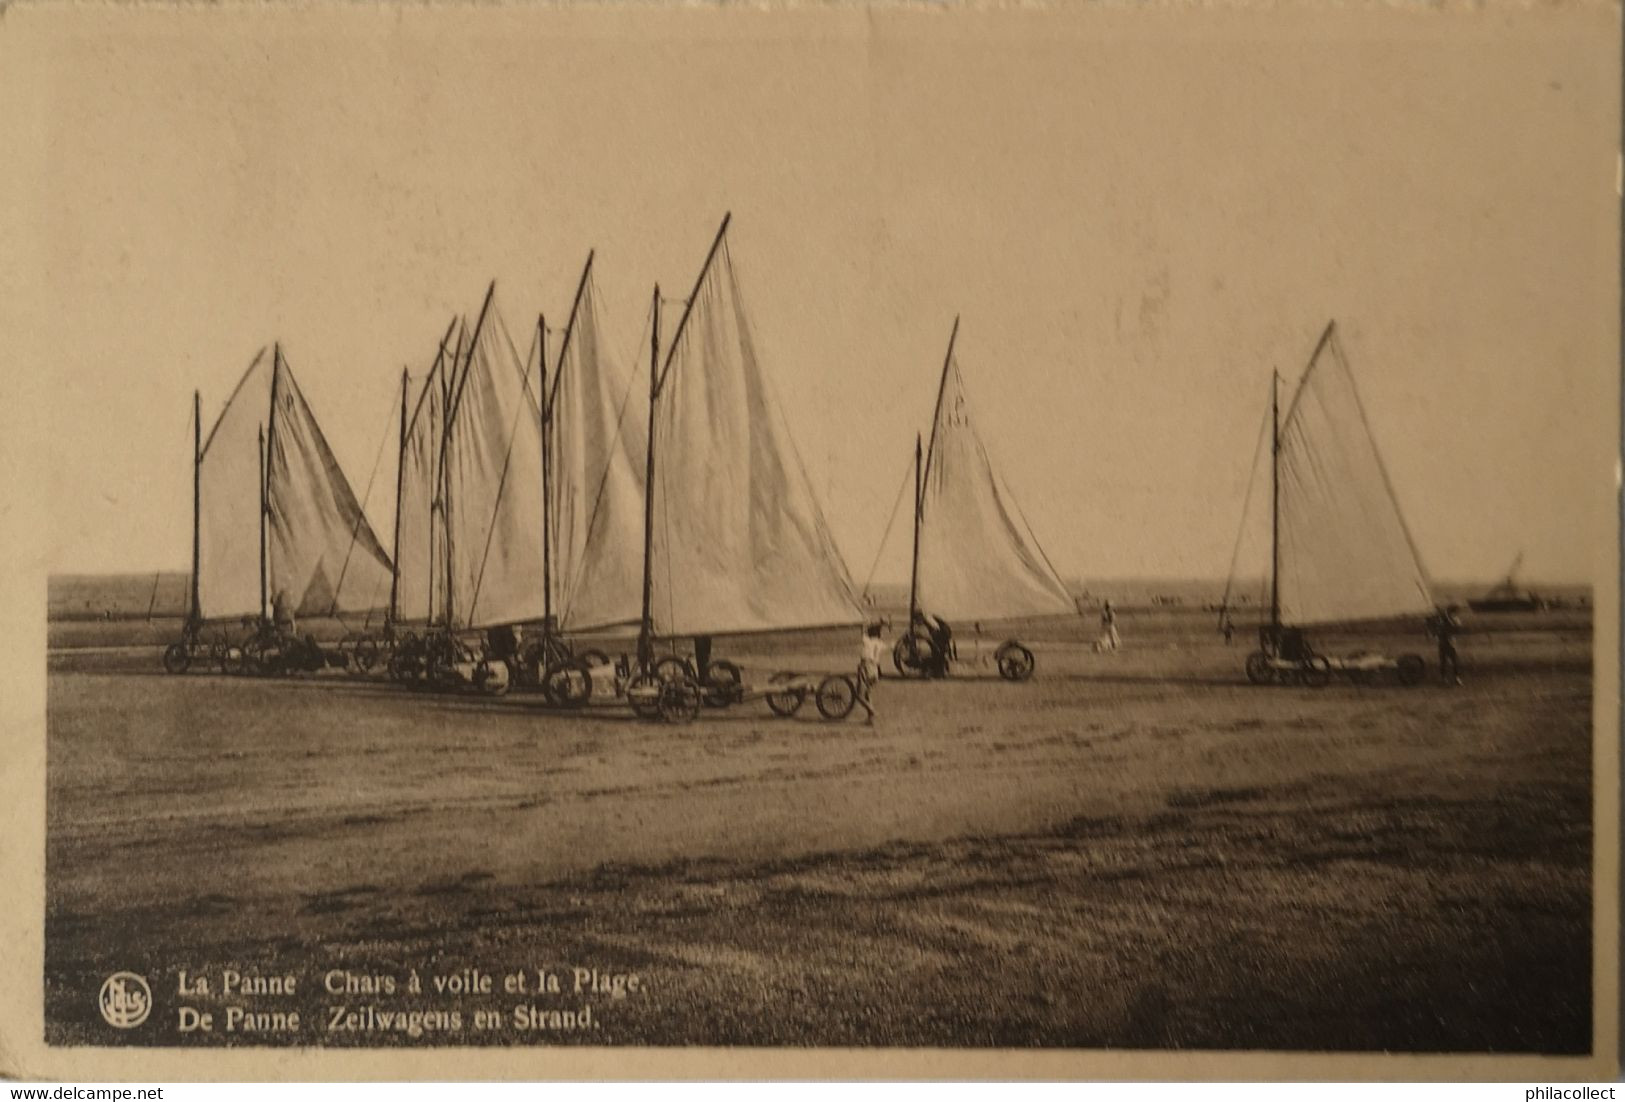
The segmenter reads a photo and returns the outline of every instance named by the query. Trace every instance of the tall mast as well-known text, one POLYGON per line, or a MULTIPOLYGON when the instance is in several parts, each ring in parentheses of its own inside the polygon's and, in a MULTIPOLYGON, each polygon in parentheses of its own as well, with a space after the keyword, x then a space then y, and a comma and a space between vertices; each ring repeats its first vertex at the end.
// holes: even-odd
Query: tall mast
POLYGON ((640 667, 646 671, 652 661, 653 628, 652 615, 652 542, 654 519, 656 402, 659 391, 660 365, 660 288, 656 283, 653 294, 651 328, 650 369, 650 396, 646 448, 644 549, 641 622, 638 653, 640 667))
POLYGON ((190 585, 190 607, 188 619, 188 627, 194 630, 201 621, 199 576, 200 566, 200 479, 202 450, 201 437, 201 402, 200 391, 194 391, 194 445, 192 563, 190 585))
POLYGON ((645 540, 642 616, 639 645, 639 661, 645 667, 652 659, 653 626, 652 617, 652 544, 654 516, 656 405, 664 380, 702 287, 725 237, 731 218, 730 211, 724 217, 703 263, 667 350, 665 366, 660 363, 660 292, 658 284, 654 287, 651 326, 651 376, 645 480, 645 540))
POLYGON ((399 619, 398 599, 399 595, 401 517, 403 480, 408 428, 409 370, 404 366, 401 377, 401 407, 400 412, 394 534, 391 559, 392 573, 388 618, 387 623, 392 624, 399 619))
POLYGON ((573 338, 580 309, 590 278, 595 250, 590 250, 582 272, 561 341, 554 377, 550 386, 547 374, 547 350, 545 316, 538 316, 538 339, 540 380, 538 402, 540 408, 543 475, 543 524, 544 622, 551 631, 552 619, 552 589, 551 574, 552 564, 551 533, 554 511, 552 487, 551 425, 557 391, 562 381, 565 359, 573 338))
POLYGON ((1272 553, 1270 597, 1271 603, 1271 628, 1280 628, 1280 608, 1278 586, 1280 544, 1279 521, 1280 496, 1279 475, 1280 429, 1278 394, 1279 374, 1272 369, 1271 398, 1272 445, 1271 454, 1272 504, 1272 553))
POLYGON ((545 315, 538 314, 538 355, 539 375, 538 398, 540 422, 542 462, 542 526, 544 613, 544 633, 552 633, 551 524, 553 510, 551 482, 550 427, 552 413, 547 374, 547 349, 545 315))
MULTIPOLYGON (((433 482, 429 490, 427 534, 427 593, 426 626, 433 627, 435 614, 436 566, 435 550, 436 546, 435 518, 437 509, 442 511, 443 453, 446 424, 447 393, 448 387, 446 382, 448 345, 459 319, 454 315, 439 343, 435 361, 425 380, 425 394, 420 397, 420 412, 430 387, 438 388, 440 396, 439 415, 441 422, 438 434, 429 436, 436 450, 433 482)), ((460 349, 461 335, 457 342, 460 349)))
MULTIPOLYGON (((454 620, 452 585, 453 580, 452 537, 450 518, 451 498, 447 467, 447 462, 456 394, 460 394, 460 386, 467 369, 458 370, 462 362, 466 328, 460 326, 452 357, 450 379, 443 380, 442 403, 442 428, 437 480, 439 484, 443 538, 442 543, 444 560, 443 593, 446 617, 446 631, 451 632, 454 620)), ((468 359, 472 361, 472 343, 468 359)))
MULTIPOLYGON (((470 373, 479 338, 493 301, 495 284, 495 279, 489 285, 474 329, 470 332, 461 375, 456 380, 446 418, 446 433, 442 441, 442 480, 445 481, 445 460, 451 429, 470 373)), ((450 521, 450 487, 448 482, 442 490, 446 529, 446 599, 448 632, 452 630, 454 623, 453 553, 452 532, 450 521)))
POLYGON ((956 314, 939 382, 939 389, 933 416, 930 446, 926 453, 926 470, 929 471, 930 460, 934 455, 934 451, 938 422, 940 418, 948 374, 952 363, 959 325, 959 318, 956 314))
POLYGON ((267 616, 267 562, 266 517, 268 510, 266 475, 266 430, 261 426, 258 433, 259 481, 260 499, 259 522, 259 541, 260 563, 259 577, 260 617, 263 624, 267 616))
POLYGON ((910 631, 919 614, 918 601, 918 578, 921 514, 922 470, 923 446, 921 436, 917 433, 914 470, 915 482, 913 528, 913 543, 909 607, 909 623, 910 631))
POLYGON ((262 490, 261 529, 262 563, 261 594, 262 620, 267 616, 268 608, 269 539, 267 530, 271 506, 269 478, 273 462, 276 435, 278 395, 282 363, 279 341, 274 344, 268 425, 263 435, 261 482, 262 490))

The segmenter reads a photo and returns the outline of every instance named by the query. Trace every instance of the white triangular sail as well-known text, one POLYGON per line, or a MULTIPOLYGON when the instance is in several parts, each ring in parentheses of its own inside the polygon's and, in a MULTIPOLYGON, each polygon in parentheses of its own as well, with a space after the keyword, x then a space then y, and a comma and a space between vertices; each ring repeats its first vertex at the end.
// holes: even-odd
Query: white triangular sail
POLYGON ((720 238, 667 358, 655 412, 655 463, 651 614, 657 636, 718 634, 857 624, 862 620, 845 563, 832 538, 767 377, 760 366, 724 239, 720 238))
POLYGON ((266 348, 248 368, 204 442, 198 470, 198 615, 206 621, 261 614, 261 587, 262 433, 268 427, 274 355, 266 348))
POLYGON ((278 353, 259 357, 245 374, 207 438, 200 458, 198 534, 199 554, 198 615, 211 620, 262 614, 262 553, 265 570, 264 606, 282 602, 288 610, 305 617, 369 611, 387 603, 391 561, 376 537, 285 362, 278 353))
POLYGON ((1007 486, 993 466, 971 418, 957 356, 949 352, 921 490, 919 538, 918 595, 921 610, 951 622, 1076 613, 1076 603, 1045 556, 1007 486))
POLYGON ((1362 621, 1429 614, 1434 607, 1427 576, 1400 512, 1333 327, 1328 327, 1310 363, 1282 426, 1278 458, 1280 551, 1277 583, 1282 623, 1299 625, 1362 621))
POLYGON ((590 265, 565 337, 553 390, 549 431, 554 606, 562 629, 581 630, 638 622, 641 602, 647 412, 646 392, 615 367, 601 338, 590 265))
POLYGON ((321 616, 372 611, 387 605, 391 571, 390 558, 379 542, 319 428, 285 360, 277 360, 276 411, 268 442, 268 494, 269 586, 273 603, 279 598, 300 616, 321 616))
POLYGON ((450 534, 452 619, 458 629, 540 620, 544 615, 540 427, 533 372, 515 347, 493 303, 476 324, 462 374, 456 384, 444 466, 444 493, 450 534))

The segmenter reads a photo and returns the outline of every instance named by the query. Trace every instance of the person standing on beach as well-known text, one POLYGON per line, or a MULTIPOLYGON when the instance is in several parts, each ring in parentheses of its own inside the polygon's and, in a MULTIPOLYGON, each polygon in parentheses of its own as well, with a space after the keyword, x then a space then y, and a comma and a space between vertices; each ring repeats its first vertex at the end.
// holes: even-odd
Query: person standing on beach
POLYGON ((279 589, 273 598, 272 607, 273 628, 279 633, 294 637, 297 633, 297 621, 287 589, 279 589))
POLYGON ((1111 600, 1104 600, 1101 616, 1101 622, 1103 630, 1102 641, 1106 649, 1114 651, 1119 649, 1121 640, 1117 625, 1117 619, 1115 610, 1111 600))
POLYGON ((1437 612, 1428 622, 1428 631, 1437 639, 1439 672, 1442 681, 1459 686, 1463 684, 1460 674, 1459 656, 1455 644, 1455 637, 1462 631, 1457 606, 1452 605, 1437 612))
POLYGON ((872 622, 865 628, 861 643, 861 654, 858 666, 856 700, 867 712, 866 724, 872 725, 876 716, 872 699, 873 687, 879 680, 885 650, 881 637, 881 624, 872 622))

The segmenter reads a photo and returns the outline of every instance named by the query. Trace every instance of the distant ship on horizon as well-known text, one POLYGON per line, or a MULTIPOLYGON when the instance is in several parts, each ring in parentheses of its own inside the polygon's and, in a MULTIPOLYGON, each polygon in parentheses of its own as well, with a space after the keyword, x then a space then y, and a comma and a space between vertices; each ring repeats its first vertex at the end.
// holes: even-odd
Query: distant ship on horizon
POLYGON ((1482 597, 1467 600, 1469 609, 1474 612, 1494 613, 1543 611, 1553 606, 1553 602, 1519 585, 1516 578, 1523 561, 1524 553, 1520 551, 1509 568, 1505 578, 1482 597))

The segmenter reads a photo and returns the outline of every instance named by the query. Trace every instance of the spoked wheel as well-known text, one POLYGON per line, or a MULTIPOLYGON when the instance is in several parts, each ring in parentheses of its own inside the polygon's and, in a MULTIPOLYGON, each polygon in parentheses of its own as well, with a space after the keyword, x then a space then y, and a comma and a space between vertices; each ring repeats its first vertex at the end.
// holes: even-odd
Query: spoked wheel
POLYGON ((676 656, 666 656, 655 663, 654 670, 656 677, 662 681, 669 681, 681 679, 697 680, 687 660, 676 656))
POLYGON ((1300 680, 1304 685, 1314 688, 1324 688, 1329 684, 1332 675, 1329 661, 1323 656, 1314 656, 1305 660, 1300 666, 1300 680))
POLYGON ((177 642, 169 645, 165 648, 162 657, 163 667, 167 673, 178 675, 185 673, 189 667, 191 662, 190 649, 185 642, 177 642))
POLYGON ((1035 668, 1034 656, 1030 650, 1015 640, 1010 640, 1003 644, 995 653, 995 659, 999 674, 1003 679, 1013 682, 1024 682, 1032 676, 1035 668))
POLYGON ((658 700, 658 712, 661 718, 672 724, 690 722, 698 716, 702 701, 700 686, 690 678, 663 680, 658 700))
POLYGON ((291 670, 315 673, 326 667, 328 663, 327 653, 318 645, 306 640, 306 642, 296 642, 291 650, 292 661, 289 665, 291 670))
POLYGON ((1261 651, 1255 651, 1248 656, 1245 666, 1247 677, 1251 683, 1259 685, 1268 684, 1275 680, 1275 672, 1270 663, 1268 656, 1261 651))
POLYGON ((387 670, 391 679, 401 684, 413 684, 422 678, 424 669, 421 653, 415 650, 398 649, 388 657, 387 670))
POLYGON ((821 682, 817 690, 816 702, 819 713, 827 720, 842 720, 853 710, 856 698, 856 688, 851 679, 844 675, 830 675, 821 682))
POLYGON ((638 718, 651 719, 660 715, 660 693, 664 683, 656 676, 647 673, 636 676, 629 685, 627 691, 628 702, 633 712, 638 718))
POLYGON ((247 674, 266 675, 275 672, 272 654, 263 640, 253 639, 246 643, 240 648, 241 662, 240 671, 247 674))
POLYGON ((585 658, 556 667, 547 672, 543 685, 544 693, 548 701, 556 707, 573 709, 583 707, 590 698, 592 691, 592 680, 585 658))
POLYGON ((365 673, 371 672, 379 663, 383 651, 378 640, 368 637, 363 637, 356 644, 353 652, 356 668, 365 673))
POLYGON ((908 634, 898 639, 893 651, 894 664, 900 676, 916 678, 925 677, 935 660, 935 647, 928 638, 914 634, 908 634))
POLYGON ((510 687, 510 671, 503 661, 483 658, 475 665, 474 682, 476 688, 485 695, 505 695, 510 687))
POLYGON ((1407 654, 1400 657, 1397 663, 1396 672, 1399 683, 1406 687, 1411 687, 1421 682, 1425 676, 1426 666, 1422 657, 1415 654, 1407 654))
POLYGON ((769 684, 782 687, 770 688, 765 695, 768 706, 773 713, 782 717, 789 717, 795 715, 806 701, 807 689, 798 683, 799 674, 784 672, 773 675, 769 684))
POLYGON ((743 683, 742 672, 738 666, 730 661, 723 660, 711 663, 706 673, 703 701, 706 707, 723 708, 739 702, 743 697, 742 687, 743 683))

